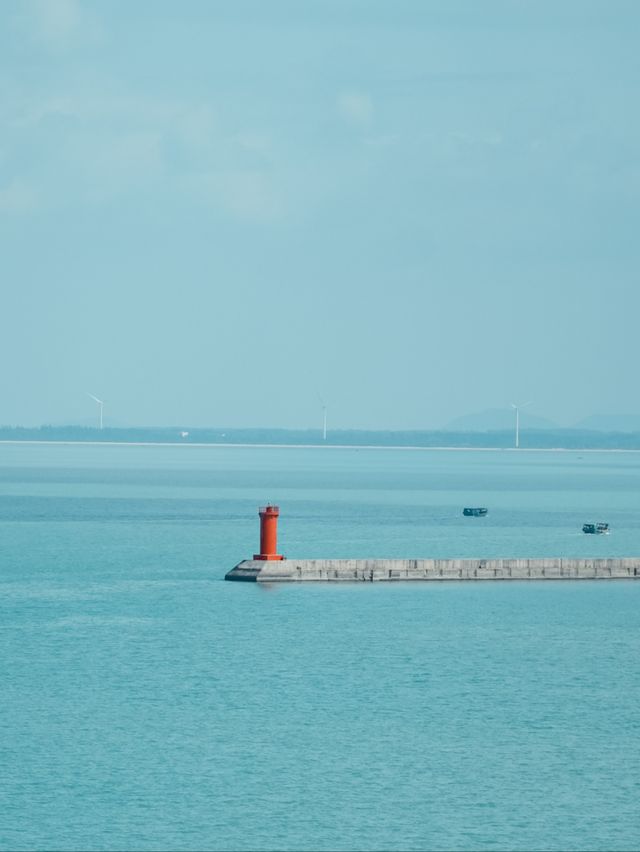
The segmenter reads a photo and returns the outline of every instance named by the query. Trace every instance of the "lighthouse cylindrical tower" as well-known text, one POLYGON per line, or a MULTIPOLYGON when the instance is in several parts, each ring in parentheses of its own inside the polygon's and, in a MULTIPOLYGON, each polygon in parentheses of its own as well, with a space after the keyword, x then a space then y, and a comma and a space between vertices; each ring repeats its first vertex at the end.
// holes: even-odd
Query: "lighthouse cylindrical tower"
POLYGON ((281 560, 285 557, 276 553, 277 547, 277 528, 279 513, 279 506, 268 505, 259 508, 260 524, 260 554, 254 554, 254 560, 266 561, 275 560, 281 560))

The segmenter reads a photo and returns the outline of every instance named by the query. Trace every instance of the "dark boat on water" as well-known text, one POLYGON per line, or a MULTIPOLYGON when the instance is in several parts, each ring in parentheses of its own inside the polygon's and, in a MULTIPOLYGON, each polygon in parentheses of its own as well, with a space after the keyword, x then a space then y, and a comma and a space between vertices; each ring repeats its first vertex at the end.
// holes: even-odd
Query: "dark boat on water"
POLYGON ((463 510, 463 515, 468 516, 479 517, 487 515, 488 509, 483 507, 465 507, 463 510))
POLYGON ((587 534, 609 534, 609 524, 600 522, 601 523, 585 523, 582 528, 583 532, 587 534))

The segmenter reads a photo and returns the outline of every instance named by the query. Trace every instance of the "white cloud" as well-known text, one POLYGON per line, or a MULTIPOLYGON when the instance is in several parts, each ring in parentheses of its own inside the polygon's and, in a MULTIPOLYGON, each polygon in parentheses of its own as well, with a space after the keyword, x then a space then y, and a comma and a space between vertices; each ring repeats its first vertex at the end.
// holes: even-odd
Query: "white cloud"
POLYGON ((270 136, 266 133, 246 131, 238 134, 235 139, 240 148, 246 151, 262 154, 269 153, 272 148, 272 144, 270 136))
POLYGON ((397 134, 387 134, 383 135, 373 136, 364 139, 365 144, 375 148, 387 148, 396 145, 401 141, 401 137, 397 134))
POLYGON ((27 0, 20 9, 19 22, 24 30, 28 32, 34 40, 54 50, 65 47, 72 42, 79 39, 85 40, 96 36, 100 30, 93 11, 84 6, 79 0, 27 0))
POLYGON ((39 198, 36 189, 30 184, 22 179, 15 178, 6 187, 0 187, 0 214, 22 214, 30 212, 38 207, 39 198))
POLYGON ((80 27, 81 17, 81 9, 77 0, 32 0, 31 7, 31 21, 36 35, 45 42, 59 42, 68 40, 80 27))
POLYGON ((87 197, 96 200, 127 194, 145 185, 156 183, 164 178, 166 170, 162 149, 162 141, 159 134, 152 132, 122 132, 105 136, 93 133, 78 137, 71 142, 66 154, 66 161, 81 180, 87 197))
POLYGON ((349 123, 355 126, 366 127, 372 122, 374 108, 372 99, 367 93, 351 92, 342 92, 338 98, 338 109, 343 118, 349 123))
POLYGON ((23 128, 28 129, 51 117, 76 118, 77 112, 73 102, 67 97, 54 96, 49 98, 31 103, 25 100, 14 98, 13 109, 7 110, 6 122, 9 127, 18 129, 23 128))
POLYGON ((181 182, 183 186, 190 195, 195 194, 207 203, 235 218, 260 222, 268 222, 278 220, 284 213, 281 194, 268 175, 258 170, 227 170, 193 174, 181 182))
MULTIPOLYGON (((142 190, 163 193, 177 189, 197 202, 203 202, 231 218, 266 223, 280 219, 296 189, 286 185, 287 169, 277 169, 278 152, 271 133, 259 127, 221 127, 214 107, 208 102, 144 96, 112 90, 91 93, 80 80, 72 90, 24 97, 16 86, 12 98, 5 98, 5 108, 0 110, 0 130, 6 138, 1 154, 16 178, 24 167, 22 150, 28 150, 37 137, 42 150, 39 159, 27 161, 30 172, 38 175, 39 201, 51 209, 70 204, 98 204, 117 198, 133 198, 142 190)), ((23 183, 17 182, 0 197, 1 210, 28 209, 36 200, 23 183)), ((5 184, 12 172, 5 172, 5 184)))
POLYGON ((213 111, 207 103, 185 109, 174 107, 174 115, 170 116, 170 123, 176 130, 183 143, 193 150, 207 150, 216 139, 218 129, 213 111))
POLYGON ((262 220, 271 220, 277 218, 281 211, 281 206, 271 183, 263 173, 246 171, 227 174, 223 183, 225 199, 230 211, 242 217, 247 217, 262 220))
POLYGON ((501 145, 503 141, 502 135, 499 131, 483 132, 449 131, 447 136, 456 143, 471 145, 475 145, 495 147, 501 145))

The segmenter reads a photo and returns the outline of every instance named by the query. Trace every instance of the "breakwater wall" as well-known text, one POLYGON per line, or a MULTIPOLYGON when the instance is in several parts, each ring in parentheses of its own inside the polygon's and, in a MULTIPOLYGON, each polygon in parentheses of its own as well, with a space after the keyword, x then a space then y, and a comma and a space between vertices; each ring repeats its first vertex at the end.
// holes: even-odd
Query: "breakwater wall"
POLYGON ((553 558, 453 559, 320 559, 244 560, 226 574, 225 580, 236 581, 275 583, 280 582, 358 582, 439 581, 540 580, 581 580, 640 579, 640 557, 620 558, 553 558))

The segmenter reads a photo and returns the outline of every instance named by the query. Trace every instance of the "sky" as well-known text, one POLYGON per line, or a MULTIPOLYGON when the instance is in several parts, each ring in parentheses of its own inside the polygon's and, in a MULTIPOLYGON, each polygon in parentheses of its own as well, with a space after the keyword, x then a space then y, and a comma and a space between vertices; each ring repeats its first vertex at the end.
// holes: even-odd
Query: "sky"
POLYGON ((637 373, 640 165, 640 4, 635 0, 249 0, 2 0, 0 36, 0 424, 94 423, 97 409, 88 392, 103 400, 106 424, 320 428, 324 404, 329 428, 432 429, 466 413, 531 401, 528 412, 567 426, 595 413, 640 414, 637 373))

